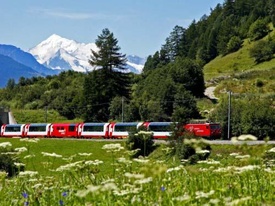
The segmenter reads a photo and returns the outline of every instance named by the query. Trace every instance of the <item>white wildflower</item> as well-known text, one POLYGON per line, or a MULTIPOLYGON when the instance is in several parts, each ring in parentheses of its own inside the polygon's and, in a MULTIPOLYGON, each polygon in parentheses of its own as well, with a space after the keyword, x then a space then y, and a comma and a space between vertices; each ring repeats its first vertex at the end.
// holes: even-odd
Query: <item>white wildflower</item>
POLYGON ((151 182, 153 180, 152 177, 149 177, 147 178, 134 181, 134 184, 145 184, 151 182))
POLYGON ((140 163, 147 163, 150 161, 148 159, 134 158, 133 161, 140 163))
POLYGON ((239 153, 233 153, 229 154, 229 156, 236 156, 241 154, 239 153))
POLYGON ((215 193, 215 192, 216 191, 212 190, 207 193, 201 191, 197 191, 196 194, 196 199, 205 198, 207 198, 215 193))
POLYGON ((211 160, 204 160, 196 162, 199 163, 203 163, 213 165, 221 164, 220 163, 219 161, 211 160))
POLYGON ((122 144, 116 143, 114 144, 107 144, 102 147, 102 149, 109 151, 116 152, 124 149, 125 148, 120 145, 122 144))
POLYGON ((4 152, 0 154, 9 155, 17 155, 19 153, 15 152, 4 152))
POLYGON ((111 178, 112 179, 108 179, 100 183, 103 185, 111 182, 113 182, 111 183, 115 182, 115 179, 111 178))
POLYGON ((140 179, 144 178, 144 174, 138 174, 128 173, 128 172, 124 174, 125 176, 129 178, 140 179))
POLYGON ((118 188, 115 183, 111 182, 104 184, 101 189, 102 191, 106 191, 117 190, 118 188))
POLYGON ((237 199, 227 203, 226 202, 226 206, 233 206, 240 205, 242 201, 243 202, 247 201, 253 198, 249 197, 242 197, 244 198, 237 199))
POLYGON ((90 161, 85 161, 84 164, 87 165, 98 165, 103 163, 103 161, 97 160, 91 161, 93 160, 88 160, 90 161))
POLYGON ((238 143, 238 138, 236 137, 232 137, 231 140, 232 143, 238 143))
POLYGON ((267 168, 263 170, 268 173, 275 174, 275 170, 272 170, 271 168, 267 168))
POLYGON ((236 170, 240 173, 247 171, 250 171, 255 169, 259 169, 261 167, 257 165, 248 165, 246 166, 240 167, 236 167, 235 170, 236 170))
POLYGON ((64 165, 62 165, 55 170, 59 172, 66 171, 70 171, 71 169, 80 168, 83 163, 83 161, 78 161, 76 162, 64 165))
POLYGON ((235 158, 238 159, 245 159, 250 158, 250 155, 236 155, 235 158))
POLYGON ((27 151, 29 150, 25 147, 18 147, 20 148, 15 148, 15 152, 16 151, 20 153, 27 151))
POLYGON ((35 155, 28 155, 23 158, 26 159, 27 159, 35 157, 35 155))
POLYGON ((172 168, 169 168, 165 171, 168 173, 172 172, 173 171, 178 171, 184 168, 181 164, 180 166, 172 168))
POLYGON ((11 147, 13 145, 9 142, 2 142, 1 144, 0 142, 0 147, 4 148, 9 147, 11 147))
POLYGON ((76 196, 83 198, 84 197, 88 194, 91 193, 99 191, 101 188, 101 186, 88 185, 86 190, 81 190, 77 191, 76 196))
POLYGON ((25 164, 21 163, 14 162, 14 165, 17 167, 25 166, 25 164))
POLYGON ((210 202, 212 206, 213 203, 214 205, 218 205, 220 203, 220 199, 210 199, 209 204, 210 202))
POLYGON ((38 183, 34 185, 31 187, 34 189, 36 189, 43 186, 41 183, 38 183))
POLYGON ((225 168, 221 167, 220 167, 216 169, 212 171, 214 172, 227 172, 231 171, 235 169, 235 167, 231 166, 225 168))
POLYGON ((257 140, 257 137, 254 136, 250 134, 246 134, 244 135, 240 135, 238 138, 239 141, 253 141, 257 140))
POLYGON ((275 147, 274 147, 269 150, 267 151, 270 152, 275 152, 275 147))
POLYGON ((27 176, 32 177, 39 174, 38 173, 37 171, 21 171, 20 173, 19 171, 19 176, 24 177, 22 176, 27 176))
POLYGON ((130 160, 125 159, 127 158, 121 157, 120 158, 119 157, 117 161, 121 163, 127 164, 131 164, 133 162, 130 160))
POLYGON ((114 192, 114 195, 119 196, 123 196, 128 194, 131 192, 128 190, 123 190, 117 191, 119 190, 114 190, 113 194, 114 192))
POLYGON ((189 195, 185 194, 185 195, 172 198, 173 201, 181 201, 179 202, 185 201, 191 199, 191 197, 189 195))
POLYGON ((78 153, 78 155, 83 156, 91 156, 93 154, 91 153, 78 153))
POLYGON ((36 138, 31 138, 33 139, 27 138, 21 138, 20 141, 33 143, 37 143, 40 139, 36 138))
POLYGON ((210 151, 208 150, 197 150, 196 153, 199 154, 203 154, 210 153, 210 151))
POLYGON ((59 155, 55 153, 52 153, 42 152, 40 153, 44 156, 52 157, 61 158, 62 156, 63 155, 59 155))

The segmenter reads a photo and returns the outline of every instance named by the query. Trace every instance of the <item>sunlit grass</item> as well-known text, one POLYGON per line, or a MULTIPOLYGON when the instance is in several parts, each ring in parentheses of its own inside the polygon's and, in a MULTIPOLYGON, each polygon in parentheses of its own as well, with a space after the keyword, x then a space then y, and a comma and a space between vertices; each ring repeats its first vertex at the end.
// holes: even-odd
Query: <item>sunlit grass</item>
MULTIPOLYGON (((185 165, 175 158, 166 155, 166 145, 159 146, 156 151, 147 158, 130 159, 123 142, 108 142, 43 139, 36 142, 34 139, 23 141, 19 139, 6 139, 0 139, 0 143, 10 142, 14 148, 20 148, 22 162, 26 164, 26 171, 19 173, 18 177, 10 179, 5 179, 5 173, 0 173, 0 205, 7 205, 263 205, 272 205, 275 201, 275 168, 271 158, 268 165, 263 159, 265 151, 275 152, 272 145, 259 145, 253 146, 245 144, 225 145, 212 145, 212 152, 208 160, 199 162, 195 165, 185 165), (31 154, 35 157, 28 159, 23 158, 31 154)), ((4 143, 5 146, 10 147, 10 143, 4 143)))

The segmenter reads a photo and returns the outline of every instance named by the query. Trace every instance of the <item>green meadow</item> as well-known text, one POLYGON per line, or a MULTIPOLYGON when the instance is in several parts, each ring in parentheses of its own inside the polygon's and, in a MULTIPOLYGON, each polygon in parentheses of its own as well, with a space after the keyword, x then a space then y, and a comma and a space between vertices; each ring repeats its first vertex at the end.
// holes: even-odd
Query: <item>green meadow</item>
POLYGON ((25 171, 21 171, 16 177, 7 178, 4 172, 0 172, 0 204, 4 206, 17 205, 120 205, 254 205, 275 205, 275 172, 274 161, 275 147, 266 144, 252 146, 245 143, 229 145, 211 145, 211 154, 207 160, 201 161, 194 165, 186 164, 186 160, 178 160, 175 156, 168 155, 169 149, 166 144, 160 144, 154 152, 148 157, 130 158, 129 153, 125 148, 125 141, 112 142, 62 139, 21 139, 1 138, 0 147, 7 147, 12 148, 19 152, 18 164, 25 164, 25 171))

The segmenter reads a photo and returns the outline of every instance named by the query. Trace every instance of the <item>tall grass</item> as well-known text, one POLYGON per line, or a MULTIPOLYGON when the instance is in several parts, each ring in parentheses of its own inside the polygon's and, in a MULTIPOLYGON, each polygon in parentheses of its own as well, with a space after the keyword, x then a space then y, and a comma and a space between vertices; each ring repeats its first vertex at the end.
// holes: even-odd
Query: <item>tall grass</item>
POLYGON ((196 165, 184 165, 174 158, 166 155, 167 150, 166 145, 162 145, 148 158, 130 159, 127 151, 123 147, 125 142, 105 142, 44 139, 36 142, 28 141, 20 141, 20 139, 1 139, 0 142, 10 141, 14 147, 26 147, 27 151, 21 153, 20 157, 26 165, 26 171, 20 173, 18 177, 10 179, 5 178, 5 173, 0 173, 0 205, 7 205, 271 205, 275 203, 275 173, 274 162, 270 161, 267 165, 262 156, 273 146, 264 145, 258 146, 241 145, 225 146, 212 145, 212 152, 208 161, 201 161, 196 165))

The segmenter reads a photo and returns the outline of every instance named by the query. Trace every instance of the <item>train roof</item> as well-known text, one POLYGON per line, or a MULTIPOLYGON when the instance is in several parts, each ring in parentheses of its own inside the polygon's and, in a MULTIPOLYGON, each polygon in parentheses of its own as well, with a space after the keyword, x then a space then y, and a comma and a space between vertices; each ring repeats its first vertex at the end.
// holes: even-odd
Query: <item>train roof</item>
POLYGON ((115 123, 115 126, 136 126, 141 123, 137 122, 118 122, 120 123, 115 123))
POLYGON ((105 124, 109 124, 107 123, 98 123, 89 122, 82 124, 85 126, 104 126, 105 124))
POLYGON ((152 126, 165 126, 170 125, 174 122, 150 122, 149 125, 152 126))
POLYGON ((6 124, 6 127, 18 127, 23 125, 25 124, 6 124))
POLYGON ((45 126, 51 124, 49 123, 31 123, 28 125, 33 126, 45 126))

